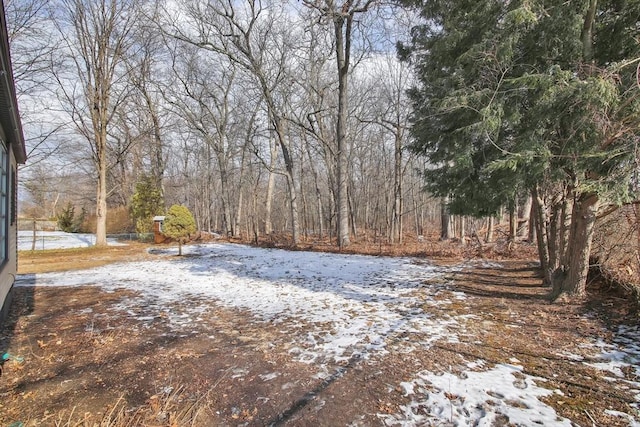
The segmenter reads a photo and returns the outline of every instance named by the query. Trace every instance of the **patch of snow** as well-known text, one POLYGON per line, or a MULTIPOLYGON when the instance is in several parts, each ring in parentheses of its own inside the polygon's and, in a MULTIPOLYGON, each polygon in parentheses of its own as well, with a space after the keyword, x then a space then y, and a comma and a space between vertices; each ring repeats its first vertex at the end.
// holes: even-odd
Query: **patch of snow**
POLYGON ((599 357, 603 362, 585 362, 587 365, 596 367, 600 369, 609 371, 617 376, 621 376, 621 369, 632 366, 636 369, 636 373, 640 374, 638 370, 638 365, 640 361, 638 350, 638 344, 629 340, 635 340, 640 339, 640 334, 631 332, 622 327, 614 338, 612 344, 605 342, 599 338, 595 345, 600 351, 599 357))
POLYGON ((469 362, 465 365, 470 369, 475 369, 484 367, 486 363, 484 360, 480 359, 477 360, 472 362, 469 362))
POLYGON ((404 391, 404 395, 406 396, 414 394, 414 386, 413 382, 402 382, 401 381, 400 386, 404 391))
POLYGON ((498 364, 492 369, 482 372, 469 371, 460 376, 447 373, 438 375, 428 371, 420 372, 413 381, 400 384, 406 390, 412 390, 413 399, 409 404, 402 406, 400 414, 378 414, 379 418, 388 426, 444 425, 467 426, 514 425, 550 425, 572 427, 571 421, 557 415, 555 411, 537 398, 552 395, 553 391, 536 385, 537 378, 523 374, 521 365, 498 364))
MULTIPOLYGON (((436 303, 434 295, 442 290, 426 286, 424 281, 442 274, 435 266, 414 264, 409 259, 286 251, 225 244, 206 244, 183 247, 186 257, 105 266, 89 270, 22 276, 16 281, 16 285, 59 286, 97 285, 107 290, 125 288, 139 292, 141 297, 122 300, 119 308, 129 311, 133 318, 145 320, 188 298, 214 299, 226 306, 250 310, 259 320, 277 323, 289 319, 286 323, 292 330, 286 331, 300 348, 297 359, 309 363, 349 361, 354 356, 366 358, 375 353, 384 354, 389 341, 398 334, 408 332, 421 333, 412 340, 416 348, 427 347, 437 339, 453 336, 461 326, 456 318, 436 319, 427 311, 429 306, 436 303), (296 320, 310 330, 301 337, 295 330, 296 320)), ((166 312, 169 322, 176 330, 197 323, 199 307, 185 307, 182 313, 166 312)), ((178 248, 168 248, 166 252, 175 254, 178 248)))
POLYGON ((503 268, 503 264, 497 262, 486 260, 479 260, 473 259, 475 260, 469 260, 463 263, 456 266, 454 266, 458 269, 463 269, 467 268, 476 267, 491 269, 499 269, 503 268))
MULTIPOLYGON (((635 402, 632 406, 638 411, 640 411, 640 363, 640 325, 631 326, 625 325, 620 325, 613 337, 612 343, 608 343, 600 339, 593 343, 583 346, 594 348, 600 353, 595 356, 599 361, 584 361, 583 363, 594 368, 612 373, 615 377, 604 377, 608 381, 616 383, 619 388, 624 390, 628 390, 634 393, 635 402), (630 374, 625 374, 625 370, 632 370, 630 374)), ((638 419, 627 414, 633 421, 638 419)), ((635 414, 636 418, 640 414, 635 414)), ((593 360, 593 357, 588 360, 593 360)))
POLYGON ((623 412, 611 410, 604 410, 605 414, 626 419, 629 423, 629 427, 640 427, 640 422, 634 418, 630 416, 630 415, 623 412))
POLYGON ((273 373, 263 374, 258 374, 259 378, 266 382, 276 378, 280 375, 278 372, 271 372, 273 373))
MULTIPOLYGON (((60 231, 37 231, 35 242, 35 250, 62 249, 84 247, 89 247, 95 245, 95 235, 83 233, 68 233, 60 231)), ((33 231, 18 231, 18 241, 17 246, 18 250, 33 250, 33 231)), ((109 245, 116 246, 124 245, 126 244, 118 242, 110 237, 107 241, 109 245)))

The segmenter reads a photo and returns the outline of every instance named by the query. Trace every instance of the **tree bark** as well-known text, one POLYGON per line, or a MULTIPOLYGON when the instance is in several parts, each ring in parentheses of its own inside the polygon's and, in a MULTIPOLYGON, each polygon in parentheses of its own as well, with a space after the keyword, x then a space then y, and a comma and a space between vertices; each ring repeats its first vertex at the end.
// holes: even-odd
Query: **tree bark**
POLYGON ((348 180, 348 153, 346 137, 346 131, 348 108, 348 79, 351 30, 353 15, 346 16, 334 15, 335 44, 338 72, 338 107, 336 129, 336 136, 337 150, 336 154, 337 176, 337 201, 338 227, 337 234, 339 248, 350 246, 349 219, 348 180))
POLYGON ((552 270, 550 269, 549 252, 549 246, 547 230, 547 225, 548 221, 546 211, 546 205, 538 187, 534 186, 531 191, 532 193, 532 198, 534 218, 535 218, 534 222, 536 229, 537 244, 540 263, 543 276, 543 282, 545 286, 552 286, 552 270))
POLYGON ((494 228, 494 217, 490 216, 488 219, 487 231, 485 240, 487 244, 493 242, 494 228))
POLYGON ((392 243, 397 243, 402 244, 402 163, 402 135, 400 130, 400 126, 398 126, 394 133, 394 197, 392 213, 391 239, 392 243))
POLYGON ((588 63, 593 60, 593 25, 595 20, 597 4, 597 0, 589 0, 589 7, 586 14, 581 35, 581 39, 583 46, 583 53, 584 61, 588 63))
POLYGON ((289 195, 290 214, 291 224, 292 242, 295 247, 300 243, 299 228, 299 217, 297 199, 297 193, 293 162, 286 140, 285 132, 282 123, 282 119, 271 110, 273 115, 272 120, 281 148, 285 165, 288 191, 289 195))
POLYGON ((452 219, 448 209, 448 198, 445 197, 441 199, 440 213, 441 227, 440 240, 450 240, 453 236, 453 228, 452 219))
POLYGON ((264 227, 264 231, 266 235, 270 235, 273 231, 272 212, 272 205, 273 197, 275 186, 275 181, 276 175, 273 171, 276 162, 277 152, 275 145, 271 145, 271 153, 270 166, 268 175, 267 190, 265 196, 265 208, 264 227))
POLYGON ((586 293, 586 283, 589 270, 589 261, 594 227, 597 216, 599 205, 599 197, 593 193, 587 193, 580 196, 578 200, 574 203, 569 241, 569 249, 567 259, 568 263, 565 267, 563 277, 559 289, 555 290, 554 297, 564 294, 568 294, 572 297, 583 297, 586 293))
POLYGON ((518 236, 526 239, 529 235, 532 204, 532 197, 529 195, 526 199, 522 207, 522 211, 521 220, 518 229, 518 236))
POLYGON ((517 234, 517 224, 518 220, 517 209, 517 205, 515 197, 509 202, 509 236, 508 238, 509 242, 515 242, 517 234))
POLYGON ((96 239, 95 246, 107 246, 107 241, 106 235, 107 231, 106 227, 107 213, 107 192, 106 187, 107 183, 106 174, 107 165, 105 155, 99 155, 98 168, 99 180, 98 178, 97 193, 96 220, 96 239))

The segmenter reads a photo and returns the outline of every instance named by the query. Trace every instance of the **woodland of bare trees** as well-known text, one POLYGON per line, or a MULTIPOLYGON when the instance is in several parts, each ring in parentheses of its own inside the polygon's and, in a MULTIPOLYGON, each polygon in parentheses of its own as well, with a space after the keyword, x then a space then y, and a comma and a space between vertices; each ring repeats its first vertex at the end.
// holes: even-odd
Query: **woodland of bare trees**
POLYGON ((23 72, 16 72, 32 159, 22 172, 24 208, 32 216, 55 217, 70 200, 98 216, 98 235, 105 235, 107 211, 127 206, 140 177, 152 176, 168 205, 182 202, 193 211, 200 230, 253 238, 274 232, 287 234, 294 245, 304 239, 333 238, 341 246, 364 236, 401 243, 404 232, 419 236, 439 216, 438 203, 422 191, 421 160, 404 149, 408 139, 410 105, 405 94, 412 81, 412 69, 396 59, 395 42, 406 35, 412 14, 374 1, 342 3, 333 2, 187 1, 146 2, 138 0, 67 1, 13 0, 7 2, 8 17, 13 17, 14 60, 23 72), (37 47, 38 57, 30 58, 37 47))

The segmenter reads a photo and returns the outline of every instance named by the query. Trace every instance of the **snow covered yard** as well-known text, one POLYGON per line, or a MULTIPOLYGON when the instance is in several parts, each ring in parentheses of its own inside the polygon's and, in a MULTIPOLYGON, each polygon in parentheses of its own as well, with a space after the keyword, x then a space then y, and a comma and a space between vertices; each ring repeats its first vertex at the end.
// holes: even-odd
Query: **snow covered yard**
MULTIPOLYGON (((162 366, 145 374, 155 391, 129 389, 112 379, 112 388, 120 387, 136 402, 167 388, 183 369, 185 377, 207 383, 212 390, 223 390, 209 409, 217 425, 326 425, 449 426, 551 425, 566 426, 585 420, 597 420, 602 425, 640 425, 637 408, 640 401, 638 327, 621 327, 611 334, 591 314, 569 314, 541 300, 543 291, 531 284, 517 285, 508 279, 498 291, 477 286, 501 275, 502 264, 473 262, 444 267, 416 258, 392 258, 264 249, 228 244, 205 244, 185 247, 185 257, 177 258, 174 249, 151 249, 151 261, 114 264, 89 270, 18 276, 17 286, 24 290, 60 292, 72 301, 59 300, 57 309, 67 322, 81 322, 80 339, 115 354, 135 336, 138 348, 126 357, 140 356, 143 365, 128 366, 133 377, 152 366, 151 358, 166 352, 166 364, 177 371, 170 376, 162 366), (98 292, 100 301, 88 307, 73 303, 73 294, 98 292), (554 336, 559 320, 568 328, 562 336, 554 336), (226 356, 225 363, 210 370, 206 362, 217 363, 226 356)), ((39 342, 41 351, 79 338, 50 328, 39 342)), ((50 357, 61 363, 78 363, 61 350, 50 357)), ((124 362, 125 358, 106 355, 98 366, 124 362)), ((27 353, 14 339, 9 351, 27 353)), ((24 388, 28 382, 19 371, 14 379, 24 388)), ((20 388, 0 387, 5 396, 20 388)), ((25 315, 23 330, 28 330, 30 317, 25 315)))

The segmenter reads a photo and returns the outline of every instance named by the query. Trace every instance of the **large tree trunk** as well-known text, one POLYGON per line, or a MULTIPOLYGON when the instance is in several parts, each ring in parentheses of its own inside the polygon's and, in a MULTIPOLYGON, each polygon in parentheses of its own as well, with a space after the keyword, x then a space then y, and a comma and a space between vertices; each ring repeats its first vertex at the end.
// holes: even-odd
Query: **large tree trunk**
POLYGON ((450 214, 448 208, 448 199, 445 197, 441 199, 441 212, 440 216, 441 220, 441 229, 440 240, 450 240, 453 236, 453 222, 450 214))
POLYGON ((346 131, 348 108, 348 78, 352 17, 334 16, 334 25, 336 43, 335 48, 336 52, 338 72, 338 108, 336 128, 336 138, 337 150, 336 154, 337 176, 337 207, 338 225, 337 234, 339 248, 350 246, 349 220, 348 179, 348 153, 346 137, 346 131), (342 32, 346 24, 345 34, 342 32))
POLYGON ((589 270, 589 261, 594 227, 597 216, 599 204, 599 199, 597 195, 592 193, 583 194, 574 202, 573 209, 567 259, 568 264, 564 266, 562 280, 558 281, 558 285, 554 290, 554 297, 564 294, 580 298, 586 294, 586 283, 589 270))
POLYGON ((106 230, 107 210, 107 192, 106 185, 107 187, 106 171, 107 167, 106 162, 106 157, 103 148, 98 154, 98 175, 99 177, 97 187, 96 225, 96 239, 95 246, 107 246, 106 230))
POLYGON ((532 195, 534 222, 536 229, 536 233, 538 251, 543 277, 543 283, 547 286, 552 286, 552 275, 553 271, 550 267, 547 227, 548 220, 546 212, 546 205, 538 187, 534 186, 531 191, 532 195))
POLYGON ((550 214, 545 225, 547 229, 547 234, 548 238, 547 242, 548 246, 549 262, 548 268, 553 272, 562 264, 562 256, 561 258, 563 244, 562 239, 563 235, 561 231, 562 215, 562 201, 560 196, 558 193, 552 200, 550 208, 550 214))
POLYGON ((521 220, 518 227, 518 236, 522 238, 526 238, 529 236, 530 228, 530 223, 532 204, 532 197, 530 196, 526 198, 526 199, 522 207, 522 211, 521 220))
MULTIPOLYGON (((94 109, 92 113, 93 125, 94 125, 96 164, 98 175, 96 205, 96 246, 107 246, 106 230, 107 210, 107 169, 108 167, 106 154, 107 144, 107 135, 106 124, 108 121, 106 110, 106 106, 102 104, 102 109, 94 109)), ((104 97, 108 100, 108 96, 103 94, 104 97)))
MULTIPOLYGON (((300 243, 299 230, 299 217, 297 199, 297 192, 293 161, 289 148, 286 142, 286 137, 281 118, 273 114, 272 120, 274 124, 275 129, 281 148, 285 165, 289 198, 290 215, 291 223, 292 242, 295 247, 300 243)), ((275 110, 269 109, 273 112, 275 110)))

